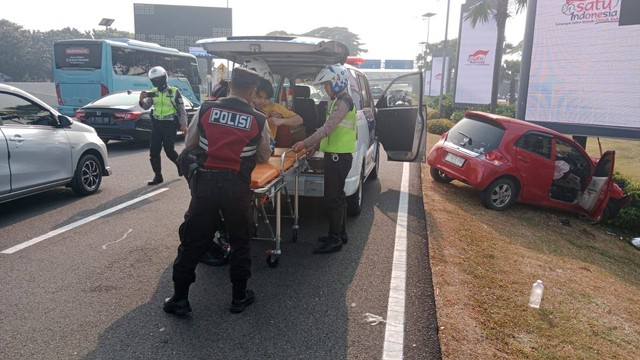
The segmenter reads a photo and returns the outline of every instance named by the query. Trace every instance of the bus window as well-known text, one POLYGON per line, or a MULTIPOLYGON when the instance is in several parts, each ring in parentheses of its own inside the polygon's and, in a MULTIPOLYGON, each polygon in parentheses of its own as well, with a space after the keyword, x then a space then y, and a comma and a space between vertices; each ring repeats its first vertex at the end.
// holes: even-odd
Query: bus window
POLYGON ((102 48, 101 44, 79 44, 77 45, 63 45, 54 47, 54 55, 55 69, 100 69, 102 61, 102 48))

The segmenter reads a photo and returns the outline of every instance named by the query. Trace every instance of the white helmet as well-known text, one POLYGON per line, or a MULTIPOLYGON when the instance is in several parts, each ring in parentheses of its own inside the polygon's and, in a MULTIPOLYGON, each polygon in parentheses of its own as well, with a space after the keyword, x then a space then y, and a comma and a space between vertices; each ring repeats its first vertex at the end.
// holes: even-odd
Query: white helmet
POLYGON ((242 67, 247 68, 254 71, 258 73, 260 77, 270 81, 272 76, 271 71, 269 67, 265 61, 257 57, 253 57, 246 60, 242 66, 242 67))
POLYGON ((148 75, 149 79, 153 79, 161 77, 167 77, 167 73, 165 69, 163 67, 159 66, 154 66, 148 73, 148 75))
POLYGON ((348 76, 347 71, 341 64, 336 64, 327 66, 319 73, 313 82, 314 85, 319 85, 327 82, 331 82, 331 88, 334 94, 336 94, 344 89, 348 86, 348 76))

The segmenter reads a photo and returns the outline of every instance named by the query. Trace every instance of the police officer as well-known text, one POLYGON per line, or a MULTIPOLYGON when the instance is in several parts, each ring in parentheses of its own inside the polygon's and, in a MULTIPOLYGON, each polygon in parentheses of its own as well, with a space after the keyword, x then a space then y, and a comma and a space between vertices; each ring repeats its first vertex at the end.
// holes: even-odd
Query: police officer
POLYGON ((329 217, 329 228, 328 235, 318 238, 324 244, 313 253, 322 254, 329 253, 341 250, 343 244, 347 243, 348 239, 346 231, 346 213, 347 207, 346 196, 344 191, 345 181, 351 166, 353 158, 352 154, 355 150, 357 128, 356 124, 356 110, 353 99, 348 92, 348 77, 347 70, 340 64, 324 67, 313 82, 314 86, 321 83, 331 100, 328 106, 327 117, 324 125, 307 138, 294 144, 292 149, 297 152, 307 149, 307 153, 311 154, 316 151, 319 143, 319 150, 324 152, 324 198, 329 217))
POLYGON ((183 99, 177 87, 167 85, 167 72, 160 66, 156 66, 149 71, 148 76, 154 87, 149 91, 142 91, 140 95, 139 104, 144 110, 154 107, 152 114, 152 128, 150 142, 150 162, 154 173, 154 177, 147 185, 155 185, 163 182, 163 177, 161 171, 161 164, 160 153, 163 146, 166 156, 177 165, 179 176, 182 176, 181 170, 176 161, 179 154, 174 149, 177 128, 179 127, 183 133, 187 133, 187 115, 184 105, 183 99))
POLYGON ((193 118, 185 143, 186 149, 195 149, 199 147, 205 151, 201 167, 191 177, 191 201, 183 223, 179 229, 180 244, 173 268, 174 294, 165 300, 163 308, 165 312, 180 315, 191 312, 188 296, 189 285, 195 281, 195 269, 202 256, 208 249, 219 223, 220 211, 225 220, 230 248, 229 259, 232 293, 231 312, 240 313, 255 300, 253 291, 247 289, 247 282, 251 275, 250 240, 253 234, 250 181, 256 162, 268 162, 271 152, 269 145, 269 130, 264 114, 255 110, 252 104, 260 79, 258 73, 245 68, 233 69, 229 96, 215 101, 205 101, 193 118))

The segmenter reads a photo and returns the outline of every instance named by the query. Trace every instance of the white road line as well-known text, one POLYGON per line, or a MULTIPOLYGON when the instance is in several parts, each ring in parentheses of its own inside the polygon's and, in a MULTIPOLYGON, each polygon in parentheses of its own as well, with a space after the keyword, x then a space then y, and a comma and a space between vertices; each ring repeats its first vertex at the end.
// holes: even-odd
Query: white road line
POLYGON ((385 331, 385 336, 382 359, 387 360, 403 360, 405 297, 406 267, 407 233, 408 194, 409 180, 409 163, 403 163, 403 169, 397 219, 395 242, 388 305, 387 317, 385 331))
POLYGON ((67 225, 35 238, 22 243, 0 252, 2 254, 11 254, 28 247, 77 227, 124 208, 168 190, 170 188, 162 188, 160 189, 142 196, 119 205, 75 222, 67 225))

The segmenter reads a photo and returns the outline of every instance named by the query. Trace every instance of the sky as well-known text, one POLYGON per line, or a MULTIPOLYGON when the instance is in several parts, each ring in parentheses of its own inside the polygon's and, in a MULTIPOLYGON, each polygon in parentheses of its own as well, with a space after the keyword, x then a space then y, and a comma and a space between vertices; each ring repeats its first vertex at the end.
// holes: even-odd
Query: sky
MULTIPOLYGON (((133 3, 232 8, 233 35, 264 35, 272 31, 281 30, 291 33, 304 33, 320 27, 344 27, 359 36, 363 48, 368 50, 362 57, 366 59, 413 59, 424 49, 420 42, 426 42, 429 29, 429 43, 441 42, 445 37, 447 0, 397 0, 386 2, 366 0, 318 0, 313 2, 301 0, 278 0, 266 1, 244 0, 154 0, 150 1, 132 0, 85 0, 81 1, 61 0, 26 0, 22 1, 3 1, 0 18, 20 25, 27 30, 57 30, 68 27, 82 31, 105 28, 97 25, 103 17, 116 19, 110 28, 134 33, 133 3), (437 13, 428 21, 421 16, 428 12, 437 13)), ((516 44, 523 39, 527 10, 507 22, 506 41, 516 44)), ((460 7, 466 0, 450 0, 448 39, 458 38, 460 7)))

